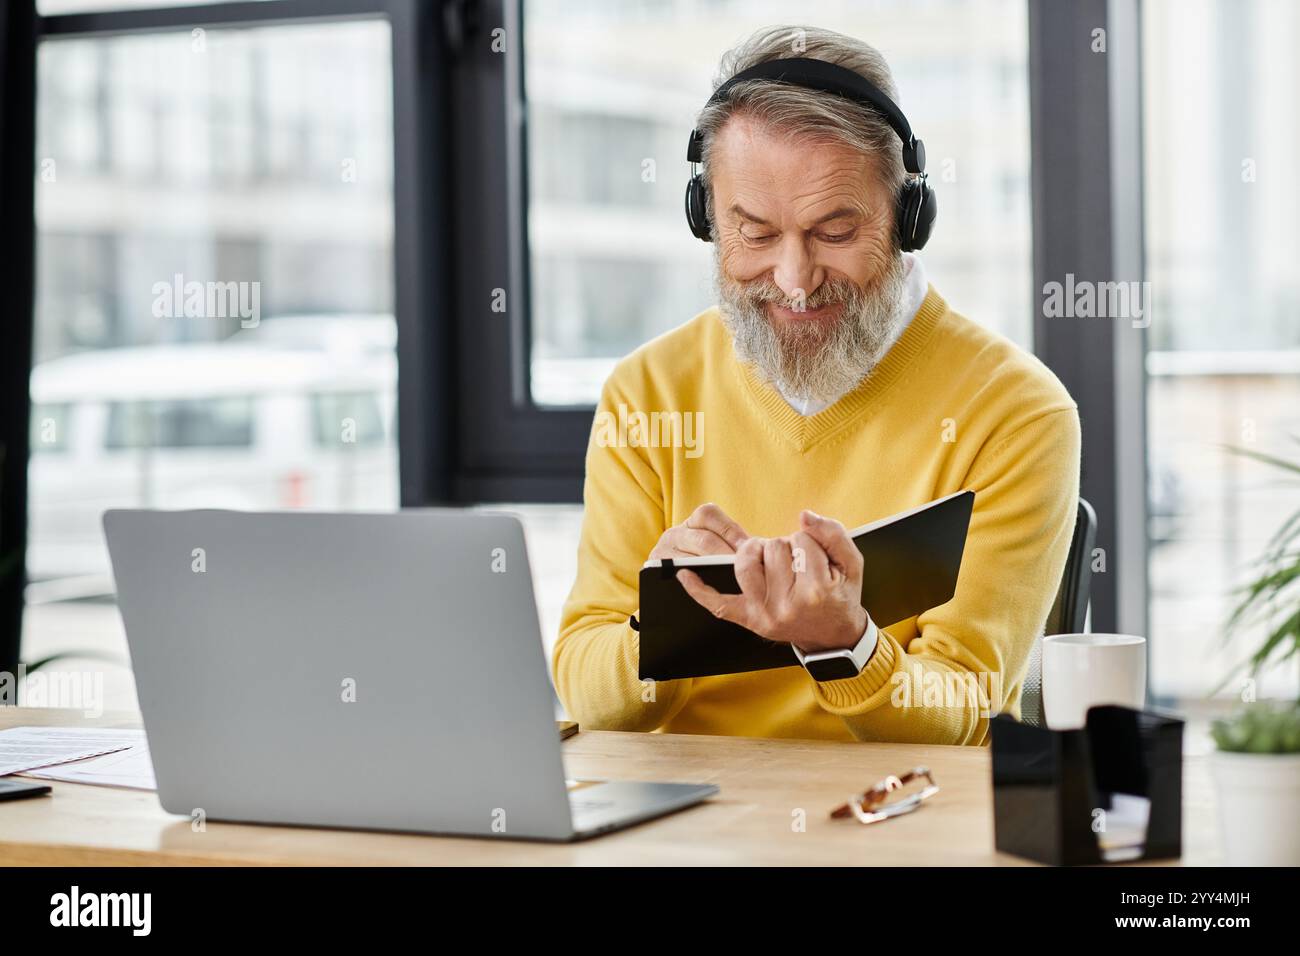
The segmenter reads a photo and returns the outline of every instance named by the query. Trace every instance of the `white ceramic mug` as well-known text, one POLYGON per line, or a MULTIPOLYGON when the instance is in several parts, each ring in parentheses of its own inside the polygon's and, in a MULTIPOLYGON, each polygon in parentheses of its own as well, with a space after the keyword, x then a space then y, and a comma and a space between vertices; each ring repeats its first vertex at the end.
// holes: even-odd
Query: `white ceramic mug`
POLYGON ((1093 706, 1115 704, 1141 710, 1145 703, 1146 667, 1146 638, 1138 636, 1118 634, 1063 634, 1044 637, 1042 649, 1042 690, 1044 714, 1048 728, 1055 730, 1077 729, 1086 726, 1086 711, 1093 706))

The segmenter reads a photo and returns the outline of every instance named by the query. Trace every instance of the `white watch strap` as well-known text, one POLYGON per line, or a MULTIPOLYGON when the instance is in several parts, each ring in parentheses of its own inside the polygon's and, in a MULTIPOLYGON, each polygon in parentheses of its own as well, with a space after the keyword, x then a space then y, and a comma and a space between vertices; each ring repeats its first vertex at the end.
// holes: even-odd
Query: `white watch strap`
POLYGON ((800 664, 806 667, 809 662, 838 658, 849 656, 855 664, 859 673, 863 670, 871 658, 878 643, 879 632, 877 627, 868 615, 866 628, 862 637, 852 650, 838 649, 805 655, 797 646, 791 646, 800 664))

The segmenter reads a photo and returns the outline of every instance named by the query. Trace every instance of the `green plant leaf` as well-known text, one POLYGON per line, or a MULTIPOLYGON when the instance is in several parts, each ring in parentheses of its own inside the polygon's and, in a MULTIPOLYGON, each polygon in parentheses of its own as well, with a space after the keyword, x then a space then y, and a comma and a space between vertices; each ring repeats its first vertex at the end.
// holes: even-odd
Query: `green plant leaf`
MULTIPOLYGON (((1255 570, 1253 580, 1232 590, 1239 600, 1226 621, 1223 636, 1228 643, 1238 639, 1248 626, 1262 625, 1266 634, 1243 662, 1233 667, 1213 692, 1220 692, 1233 677, 1247 669, 1253 674, 1300 654, 1300 553, 1291 547, 1300 534, 1300 509, 1287 518, 1270 540, 1263 554, 1249 565, 1255 570), (1271 623, 1280 612, 1286 615, 1280 624, 1271 623)), ((1290 475, 1300 476, 1300 463, 1251 449, 1234 446, 1223 446, 1233 453, 1282 470, 1290 475)), ((1300 435, 1291 435, 1292 440, 1300 444, 1300 435)))

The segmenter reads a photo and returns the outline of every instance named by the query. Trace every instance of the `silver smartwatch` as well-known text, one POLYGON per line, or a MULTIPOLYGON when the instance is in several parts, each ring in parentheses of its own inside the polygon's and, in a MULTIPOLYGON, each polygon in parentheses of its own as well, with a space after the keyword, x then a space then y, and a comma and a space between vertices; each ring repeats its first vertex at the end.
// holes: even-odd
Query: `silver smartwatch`
POLYGON ((857 677, 862 671, 871 658, 877 645, 879 636, 878 628, 868 615, 865 633, 854 647, 804 654, 798 647, 791 645, 799 662, 816 681, 821 682, 857 677))

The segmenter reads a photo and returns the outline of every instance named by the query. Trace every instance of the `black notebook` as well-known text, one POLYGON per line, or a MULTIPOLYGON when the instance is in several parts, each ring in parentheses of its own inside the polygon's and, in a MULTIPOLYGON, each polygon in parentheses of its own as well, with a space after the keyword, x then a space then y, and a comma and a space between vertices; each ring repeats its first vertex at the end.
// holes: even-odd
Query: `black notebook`
MULTIPOLYGON (((790 645, 767 640, 738 625, 715 618, 686 592, 675 578, 677 568, 689 568, 722 594, 741 593, 734 574, 734 555, 722 555, 648 561, 640 573, 640 679, 666 680, 736 673, 799 665, 790 645)), ((874 623, 883 628, 950 601, 955 591, 975 493, 967 489, 853 530, 852 536, 864 558, 862 602, 874 623)))

